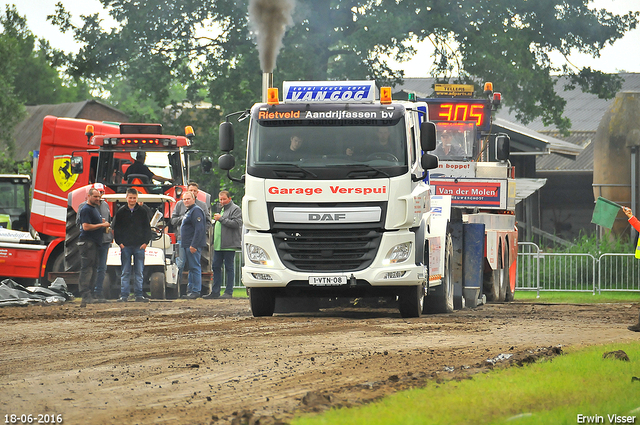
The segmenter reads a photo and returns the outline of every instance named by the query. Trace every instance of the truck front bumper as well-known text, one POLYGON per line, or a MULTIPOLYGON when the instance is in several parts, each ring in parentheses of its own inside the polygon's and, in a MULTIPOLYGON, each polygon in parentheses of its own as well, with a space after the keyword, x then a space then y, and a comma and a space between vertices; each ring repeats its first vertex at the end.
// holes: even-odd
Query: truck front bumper
MULTIPOLYGON (((242 269, 242 279, 245 286, 250 287, 294 288, 322 292, 326 292, 331 288, 339 291, 341 287, 350 288, 373 288, 378 287, 417 286, 426 282, 426 266, 415 264, 415 234, 407 230, 403 231, 385 232, 382 236, 379 247, 371 265, 365 269, 354 271, 335 270, 318 272, 312 271, 295 271, 287 268, 280 259, 276 250, 272 235, 263 233, 251 232, 244 235, 245 248, 243 252, 245 265, 242 269), (401 262, 393 263, 388 260, 388 254, 396 245, 410 243, 410 252, 407 259, 401 262), (249 259, 246 248, 248 244, 259 247, 268 255, 269 259, 265 264, 256 264, 249 259), (327 282, 313 283, 314 278, 323 278, 327 282)), ((327 258, 327 263, 331 264, 331 258, 327 258)))

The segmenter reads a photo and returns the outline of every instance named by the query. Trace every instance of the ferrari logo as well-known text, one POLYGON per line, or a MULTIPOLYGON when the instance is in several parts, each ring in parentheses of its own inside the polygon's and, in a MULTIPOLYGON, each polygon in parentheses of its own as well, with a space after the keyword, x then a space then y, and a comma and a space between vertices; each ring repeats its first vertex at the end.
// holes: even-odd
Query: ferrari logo
POLYGON ((78 176, 77 174, 72 174, 70 168, 70 159, 71 157, 67 155, 54 158, 52 170, 54 179, 60 189, 64 192, 68 191, 72 187, 76 181, 78 176))

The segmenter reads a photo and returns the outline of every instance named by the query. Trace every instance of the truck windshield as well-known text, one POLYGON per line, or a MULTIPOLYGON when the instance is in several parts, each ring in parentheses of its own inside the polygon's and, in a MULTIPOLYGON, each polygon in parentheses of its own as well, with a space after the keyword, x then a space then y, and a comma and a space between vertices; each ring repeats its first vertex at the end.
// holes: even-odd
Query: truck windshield
POLYGON ((143 163, 136 163, 137 152, 115 151, 104 151, 100 153, 98 165, 97 181, 103 182, 109 186, 113 186, 115 190, 124 188, 128 183, 126 176, 131 175, 126 171, 135 164, 136 170, 134 174, 139 177, 139 182, 146 184, 161 184, 152 177, 147 179, 139 176, 144 175, 149 175, 167 178, 171 179, 174 185, 179 185, 183 184, 183 170, 182 166, 183 162, 182 153, 178 151, 151 151, 147 152, 143 163))
POLYGON ((407 146, 404 119, 398 119, 382 125, 331 125, 329 121, 310 123, 295 121, 290 125, 282 121, 275 125, 271 125, 258 121, 253 121, 250 133, 248 156, 248 173, 255 176, 269 178, 314 178, 321 179, 378 178, 382 176, 396 176, 407 172, 407 146))
POLYGON ((0 227, 24 231, 28 230, 27 214, 30 185, 28 179, 14 178, 0 178, 0 227))
POLYGON ((440 123, 436 124, 436 138, 437 142, 436 149, 432 152, 441 160, 472 160, 478 149, 476 145, 476 126, 472 123, 461 123, 440 123))

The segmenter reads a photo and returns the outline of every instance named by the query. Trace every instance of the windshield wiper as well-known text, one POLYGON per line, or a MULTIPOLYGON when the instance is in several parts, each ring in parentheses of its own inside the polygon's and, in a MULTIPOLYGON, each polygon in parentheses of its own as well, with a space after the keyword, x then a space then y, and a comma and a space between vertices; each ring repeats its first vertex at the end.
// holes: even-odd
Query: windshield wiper
POLYGON ((347 175, 348 178, 366 178, 373 177, 379 174, 381 174, 389 178, 391 176, 384 171, 378 168, 371 166, 367 164, 348 164, 344 165, 339 165, 345 167, 362 167, 367 169, 361 170, 356 170, 350 171, 347 175))
MULTIPOLYGON (((316 174, 304 168, 303 168, 296 164, 288 163, 276 163, 272 165, 281 166, 288 166, 297 168, 297 169, 314 177, 315 178, 319 178, 316 174)), ((286 177, 295 177, 295 175, 291 175, 291 173, 297 173, 296 175, 300 178, 304 178, 304 174, 300 174, 294 170, 275 170, 274 168, 273 172, 279 177, 284 177, 282 176, 277 174, 279 173, 290 174, 286 177)))

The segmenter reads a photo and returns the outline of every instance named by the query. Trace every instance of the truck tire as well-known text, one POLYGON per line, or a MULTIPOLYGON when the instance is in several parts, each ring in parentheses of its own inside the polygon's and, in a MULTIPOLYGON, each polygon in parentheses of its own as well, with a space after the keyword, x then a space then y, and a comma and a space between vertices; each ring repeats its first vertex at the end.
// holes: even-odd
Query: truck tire
POLYGON ((272 316, 275 309, 275 295, 272 289, 268 288, 250 288, 248 292, 249 292, 250 305, 253 316, 256 317, 272 316))
POLYGON ((403 288, 398 295, 398 305, 401 317, 406 318, 417 318, 421 316, 424 308, 425 293, 425 289, 424 285, 420 285, 403 288))
POLYGON ((119 298, 121 290, 120 280, 119 280, 115 270, 108 267, 105 276, 103 283, 103 297, 106 299, 114 299, 119 298))
POLYGON ((445 252, 444 271, 441 285, 436 288, 434 292, 428 295, 425 304, 425 313, 452 313, 454 310, 454 295, 452 273, 452 258, 453 252, 452 239, 450 234, 448 233, 446 243, 445 252))
POLYGON ((64 262, 65 264, 64 271, 69 272, 74 271, 80 271, 80 255, 77 243, 80 234, 80 230, 76 223, 77 212, 72 208, 68 206, 67 210, 66 229, 64 248, 64 262))
POLYGON ((155 272, 150 275, 149 281, 151 298, 156 299, 165 299, 165 275, 161 272, 155 272))
POLYGON ((507 249, 505 253, 505 261, 503 267, 504 279, 504 296, 501 298, 506 302, 510 302, 514 300, 514 294, 511 289, 510 280, 510 266, 509 249, 507 249))
MULTIPOLYGON (((484 285, 487 301, 492 302, 499 302, 505 300, 502 297, 504 293, 503 290, 503 281, 504 279, 503 268, 499 267, 495 270, 492 270, 484 274, 484 285)), ((501 259, 502 257, 502 246, 500 246, 498 250, 498 258, 501 259)))

